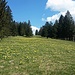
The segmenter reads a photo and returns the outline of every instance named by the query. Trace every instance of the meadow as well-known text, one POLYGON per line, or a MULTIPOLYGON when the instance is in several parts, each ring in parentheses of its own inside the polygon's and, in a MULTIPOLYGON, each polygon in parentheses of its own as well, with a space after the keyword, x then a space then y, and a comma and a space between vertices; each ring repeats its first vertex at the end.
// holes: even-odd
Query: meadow
POLYGON ((5 38, 2 40, 0 40, 0 75, 75 75, 75 42, 67 41, 52 39, 49 38, 48 40, 47 38, 33 37, 29 38, 17 36, 18 37, 11 37, 5 38))

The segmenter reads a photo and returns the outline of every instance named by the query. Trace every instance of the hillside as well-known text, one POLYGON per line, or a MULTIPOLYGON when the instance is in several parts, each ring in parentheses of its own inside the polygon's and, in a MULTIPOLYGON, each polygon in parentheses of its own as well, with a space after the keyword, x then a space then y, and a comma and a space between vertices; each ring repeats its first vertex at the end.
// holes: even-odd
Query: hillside
POLYGON ((36 37, 28 38, 22 37, 16 36, 18 37, 13 37, 5 38, 1 41, 0 42, 0 75, 74 75, 75 73, 75 42, 65 41, 61 40, 42 38, 36 37))

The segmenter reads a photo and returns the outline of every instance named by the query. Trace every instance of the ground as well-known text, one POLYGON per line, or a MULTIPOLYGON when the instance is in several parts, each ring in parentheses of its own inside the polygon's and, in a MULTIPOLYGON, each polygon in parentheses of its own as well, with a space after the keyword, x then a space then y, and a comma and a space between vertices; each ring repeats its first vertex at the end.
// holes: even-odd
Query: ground
POLYGON ((4 39, 0 41, 0 75, 74 75, 75 73, 75 42, 67 41, 52 39, 48 38, 50 39, 38 37, 34 37, 28 38, 18 36, 16 37, 12 37, 4 38, 4 39))

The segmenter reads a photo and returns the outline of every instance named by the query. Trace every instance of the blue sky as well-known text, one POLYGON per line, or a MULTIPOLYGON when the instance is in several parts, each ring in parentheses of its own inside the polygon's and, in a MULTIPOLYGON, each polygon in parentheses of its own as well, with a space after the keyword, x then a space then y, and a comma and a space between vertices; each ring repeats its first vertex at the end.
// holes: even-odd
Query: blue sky
POLYGON ((47 2, 47 0, 7 0, 8 1, 8 4, 9 5, 12 11, 13 14, 13 18, 16 21, 20 22, 20 21, 23 22, 23 21, 27 21, 30 20, 31 21, 31 23, 33 26, 40 27, 46 22, 42 21, 42 17, 46 17, 47 15, 51 15, 49 9, 48 12, 46 11, 45 6, 46 6, 46 2, 47 2), (47 13, 47 15, 45 15, 47 13), (48 13, 49 12, 49 13, 48 13))
POLYGON ((8 1, 8 5, 9 5, 12 11, 13 19, 18 22, 22 21, 21 22, 27 21, 26 22, 29 20, 31 21, 31 23, 33 31, 34 31, 38 28, 39 28, 44 25, 46 21, 50 21, 48 22, 52 21, 53 23, 57 18, 57 21, 62 13, 63 17, 68 9, 69 10, 75 21, 75 0, 5 0, 8 1))

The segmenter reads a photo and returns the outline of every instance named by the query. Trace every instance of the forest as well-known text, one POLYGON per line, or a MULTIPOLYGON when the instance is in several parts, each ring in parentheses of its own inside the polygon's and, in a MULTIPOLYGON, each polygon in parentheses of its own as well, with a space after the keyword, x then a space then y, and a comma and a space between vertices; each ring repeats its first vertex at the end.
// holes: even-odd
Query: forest
POLYGON ((40 28, 39 34, 44 37, 45 37, 49 38, 48 37, 52 38, 61 39, 70 40, 74 40, 75 34, 75 23, 72 16, 71 15, 69 11, 68 10, 64 17, 62 14, 59 19, 60 20, 56 20, 54 24, 51 22, 50 23, 48 22, 44 23, 46 24, 40 28))
POLYGON ((29 19, 27 24, 27 22, 17 22, 13 20, 12 10, 11 10, 9 5, 8 7, 6 0, 0 0, 0 38, 3 39, 4 37, 13 36, 28 36, 26 37, 32 36, 32 32, 30 20, 29 19))
MULTIPOLYGON (((17 22, 13 20, 12 10, 11 10, 9 5, 8 7, 6 0, 0 0, 0 39, 3 39, 4 37, 13 36, 24 36, 28 37, 33 36, 32 28, 31 27, 31 23, 29 19, 28 22, 17 22)), ((41 35, 43 37, 52 38, 59 39, 74 40, 75 34, 75 22, 72 16, 68 10, 65 15, 64 17, 61 13, 60 19, 59 17, 59 20, 56 20, 55 23, 50 22, 46 22, 45 25, 42 26, 39 31, 37 30, 36 29, 35 35, 41 35)))

